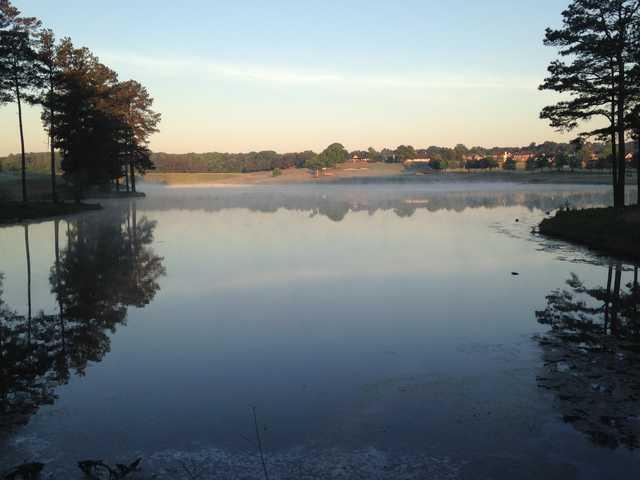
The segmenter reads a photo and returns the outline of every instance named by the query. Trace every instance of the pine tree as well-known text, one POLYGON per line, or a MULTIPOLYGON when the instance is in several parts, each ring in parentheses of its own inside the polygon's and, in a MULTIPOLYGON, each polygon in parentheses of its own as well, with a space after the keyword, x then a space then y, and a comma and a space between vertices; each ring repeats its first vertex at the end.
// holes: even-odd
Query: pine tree
POLYGON ((43 109, 42 117, 51 120, 47 122, 50 147, 50 169, 52 198, 53 202, 57 202, 58 198, 56 184, 56 166, 54 140, 55 113, 54 108, 54 96, 59 78, 60 70, 56 61, 57 49, 54 33, 50 29, 45 29, 40 32, 37 39, 37 48, 36 52, 37 68, 36 86, 38 87, 38 92, 32 97, 32 102, 42 105, 43 109))
POLYGON ((132 191, 136 192, 135 172, 143 173, 153 167, 148 146, 149 137, 158 131, 157 127, 161 119, 161 115, 152 110, 153 100, 146 88, 134 80, 130 80, 116 85, 113 92, 114 107, 118 116, 125 126, 125 169, 128 169, 132 191))
POLYGON ((559 55, 565 60, 556 60, 548 67, 549 75, 539 89, 570 95, 570 98, 542 110, 541 118, 548 119, 553 127, 564 130, 573 130, 583 123, 596 117, 604 117, 608 123, 608 127, 584 133, 584 136, 610 136, 613 147, 614 165, 612 176, 615 207, 623 207, 625 202, 626 156, 625 146, 627 123, 626 119, 638 95, 638 67, 636 60, 640 0, 574 0, 563 13, 563 26, 559 29, 546 29, 545 45, 559 48, 559 55))
POLYGON ((34 85, 35 71, 35 53, 33 49, 34 36, 40 25, 40 21, 31 17, 22 17, 20 11, 13 6, 9 0, 0 0, 0 102, 13 102, 17 103, 21 149, 21 169, 22 197, 23 201, 27 202, 26 167, 26 158, 22 111, 22 105, 25 96, 34 85))

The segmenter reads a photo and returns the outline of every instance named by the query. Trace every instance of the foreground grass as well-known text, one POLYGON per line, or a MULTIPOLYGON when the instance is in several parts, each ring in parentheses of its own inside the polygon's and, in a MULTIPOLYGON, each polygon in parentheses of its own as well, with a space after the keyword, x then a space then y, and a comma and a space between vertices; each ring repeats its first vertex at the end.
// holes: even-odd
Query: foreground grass
POLYGON ((542 234, 580 244, 608 254, 640 260, 640 206, 631 206, 623 209, 603 208, 596 208, 580 210, 569 210, 559 211, 554 217, 546 219, 541 223, 539 229, 542 234))

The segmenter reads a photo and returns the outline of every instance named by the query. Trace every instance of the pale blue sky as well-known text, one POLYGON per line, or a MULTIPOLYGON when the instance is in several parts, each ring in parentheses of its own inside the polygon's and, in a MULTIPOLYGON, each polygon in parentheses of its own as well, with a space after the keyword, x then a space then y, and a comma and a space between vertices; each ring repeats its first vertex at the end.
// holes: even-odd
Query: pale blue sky
MULTIPOLYGON (((449 0, 445 2, 433 0, 321 0, 192 0, 188 2, 159 2, 155 0, 113 0, 109 3, 84 0, 12 0, 25 14, 37 16, 60 37, 70 36, 77 45, 87 46, 125 79, 136 78, 149 88, 163 117, 161 132, 152 139, 153 150, 170 152, 320 149, 337 140, 351 149, 411 144, 417 147, 432 145, 519 145, 549 139, 563 139, 538 118, 538 111, 554 97, 536 90, 554 53, 541 44, 545 26, 557 25, 568 0, 539 0, 535 2, 449 0)), ((0 154, 19 151, 13 104, 0 108, 0 154)), ((27 150, 38 151, 47 149, 37 111, 29 111, 26 124, 27 150)))

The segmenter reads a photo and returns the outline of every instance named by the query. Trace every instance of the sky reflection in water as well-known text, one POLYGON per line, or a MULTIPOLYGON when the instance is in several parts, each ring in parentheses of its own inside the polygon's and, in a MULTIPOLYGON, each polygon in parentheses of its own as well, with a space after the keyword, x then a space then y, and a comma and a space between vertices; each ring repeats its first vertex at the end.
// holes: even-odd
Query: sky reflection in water
MULTIPOLYGON (((560 345, 567 318, 551 332, 545 316, 559 306, 547 297, 575 274, 587 285, 607 285, 609 261, 555 242, 539 240, 530 231, 547 212, 566 205, 598 205, 610 202, 605 187, 456 184, 423 186, 343 186, 180 190, 149 186, 147 200, 109 203, 105 211, 59 222, 57 250, 54 221, 28 226, 32 308, 29 316, 24 226, 0 229, 0 271, 4 272, 3 299, 4 351, 14 356, 2 365, 2 426, 14 432, 3 436, 0 463, 7 466, 31 455, 50 458, 57 466, 87 458, 118 458, 138 452, 162 466, 172 452, 243 452, 251 449, 243 437, 252 433, 251 406, 256 406, 270 455, 290 455, 296 446, 312 451, 362 452, 368 448, 389 455, 446 459, 445 478, 465 478, 465 471, 488 472, 524 468, 552 478, 596 478, 604 473, 639 471, 635 423, 625 418, 636 414, 635 397, 616 404, 617 424, 600 424, 614 403, 605 386, 595 386, 597 397, 588 399, 590 385, 557 375, 583 371, 586 364, 573 347, 565 356, 560 345), (566 388, 580 398, 580 410, 598 409, 581 417, 567 401, 566 388)), ((633 268, 620 268, 620 283, 633 298, 633 268)), ((607 340, 609 351, 603 362, 618 358, 620 345, 607 340)), ((633 377, 624 386, 623 395, 637 395, 633 377)))

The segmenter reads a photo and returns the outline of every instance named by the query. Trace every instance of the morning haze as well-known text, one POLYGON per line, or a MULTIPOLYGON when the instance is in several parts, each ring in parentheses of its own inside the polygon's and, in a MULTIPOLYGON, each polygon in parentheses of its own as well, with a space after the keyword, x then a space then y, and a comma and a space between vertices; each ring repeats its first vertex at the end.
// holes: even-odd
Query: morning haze
POLYGON ((412 480, 590 480, 638 478, 640 467, 640 0, 549 0, 513 6, 513 2, 350 1, 188 2, 159 5, 149 0, 104 2, 0 0, 0 480, 78 479, 245 480, 337 479, 412 480))

